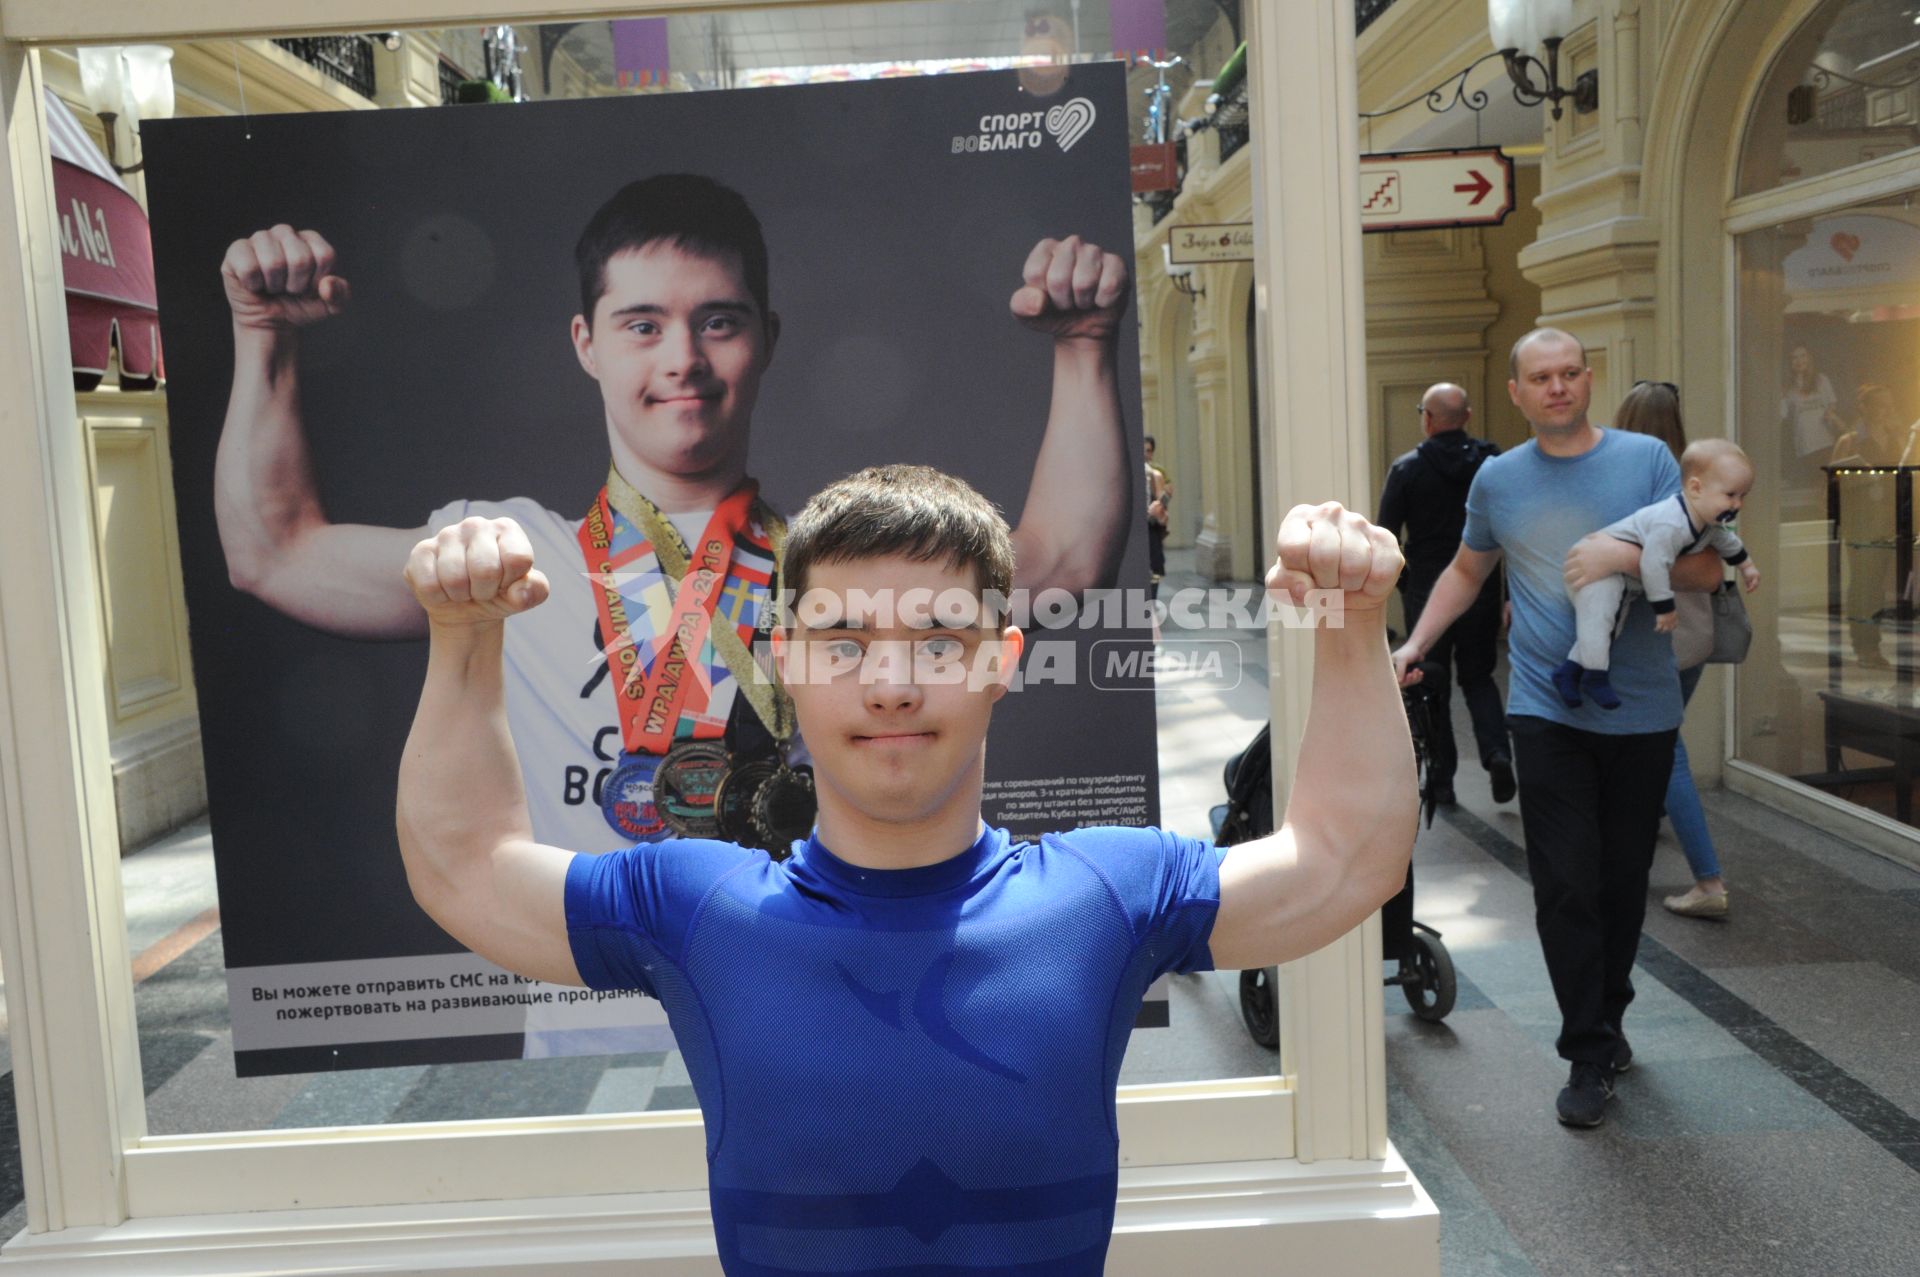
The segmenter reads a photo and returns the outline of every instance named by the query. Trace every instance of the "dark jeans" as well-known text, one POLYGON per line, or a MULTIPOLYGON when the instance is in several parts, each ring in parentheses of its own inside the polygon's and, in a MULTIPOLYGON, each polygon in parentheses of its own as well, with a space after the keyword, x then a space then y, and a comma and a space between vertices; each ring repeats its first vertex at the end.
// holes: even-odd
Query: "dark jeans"
POLYGON ((1671 773, 1676 731, 1606 736, 1526 715, 1510 718, 1527 855, 1536 905, 1536 926, 1563 1021, 1557 1049, 1565 1060, 1608 1064, 1625 1010, 1634 996, 1630 975, 1637 953, 1662 802, 1671 773))
MULTIPOLYGON (((1476 599, 1426 655, 1439 671, 1428 680, 1435 694, 1435 713, 1429 770, 1435 787, 1450 788, 1458 766, 1458 754, 1449 707, 1454 672, 1470 714, 1481 764, 1488 767, 1496 756, 1511 757, 1501 696, 1493 678, 1501 616, 1501 592, 1497 579, 1490 579, 1476 599)), ((1428 596, 1427 591, 1409 588, 1403 596, 1409 630, 1416 626, 1428 596)))

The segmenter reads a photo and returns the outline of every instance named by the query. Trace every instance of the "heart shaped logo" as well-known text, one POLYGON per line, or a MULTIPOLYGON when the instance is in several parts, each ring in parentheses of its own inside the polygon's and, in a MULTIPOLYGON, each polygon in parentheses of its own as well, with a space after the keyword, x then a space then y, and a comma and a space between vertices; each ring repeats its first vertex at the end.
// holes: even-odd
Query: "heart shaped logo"
POLYGON ((1096 118, 1096 110, 1092 102, 1085 98, 1077 98, 1055 105, 1046 112, 1045 126, 1064 152, 1068 150, 1090 130, 1096 118))
POLYGON ((1845 261, 1850 262, 1858 251, 1862 242, 1858 236, 1845 232, 1837 232, 1831 238, 1830 243, 1835 252, 1845 261))

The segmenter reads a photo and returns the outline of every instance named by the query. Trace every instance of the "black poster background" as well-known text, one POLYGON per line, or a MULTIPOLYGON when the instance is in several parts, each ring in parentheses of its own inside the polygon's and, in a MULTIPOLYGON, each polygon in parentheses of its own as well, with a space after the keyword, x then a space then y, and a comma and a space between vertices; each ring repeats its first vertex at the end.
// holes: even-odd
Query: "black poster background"
MULTIPOLYGON (((571 247, 590 214, 626 181, 661 172, 702 172, 740 190, 761 218, 770 248, 772 305, 784 326, 755 411, 750 470, 775 508, 790 513, 823 484, 866 463, 913 460, 963 474, 1017 521, 1048 412, 1052 343, 1007 312, 1026 255, 1039 238, 1077 233, 1132 261, 1124 68, 1079 66, 1059 94, 1036 100, 1010 71, 821 86, 529 104, 178 120, 144 126, 180 535, 228 968, 450 952, 458 947, 411 902, 393 830, 397 766, 424 670, 425 643, 344 641, 294 623, 230 585, 213 515, 213 471, 234 356, 218 266, 231 240, 283 221, 327 236, 354 291, 350 310, 302 333, 303 414, 318 489, 331 521, 414 528, 446 501, 528 496, 577 518, 603 480, 609 452, 597 386, 578 368, 567 334, 579 300, 571 247), (954 153, 984 115, 1037 109, 1081 96, 1098 107, 1094 127, 1073 146, 954 153)), ((1138 773, 1148 780, 1148 819, 1158 819, 1151 681, 1128 691, 1097 691, 1084 677, 1098 631, 1074 631, 1082 666, 1076 686, 1029 686, 1000 704, 988 752, 988 780, 1138 773)), ((327 1059, 332 1067, 517 1053, 503 1044, 392 1044, 327 1059)), ((1129 312, 1117 354, 1132 474, 1140 473, 1137 327, 1129 312)), ((1133 527, 1119 584, 1146 584, 1145 543, 1133 527)), ((302 1053, 242 1072, 321 1066, 302 1053)))

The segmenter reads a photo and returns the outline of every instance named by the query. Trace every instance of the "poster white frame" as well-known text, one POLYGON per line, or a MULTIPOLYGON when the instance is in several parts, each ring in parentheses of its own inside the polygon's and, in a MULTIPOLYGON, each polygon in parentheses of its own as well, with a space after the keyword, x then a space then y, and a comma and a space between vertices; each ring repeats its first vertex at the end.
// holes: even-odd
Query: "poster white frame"
MULTIPOLYGON (((208 1247, 230 1244, 236 1265, 265 1227, 284 1271, 607 1271, 640 1255, 654 1272, 710 1251, 697 1123, 689 1114, 151 1138, 146 1131, 113 813, 102 674, 105 646, 90 545, 86 459, 72 395, 37 45, 210 39, 741 8, 728 0, 567 4, 541 14, 519 0, 318 0, 294 17, 265 20, 254 0, 0 0, 0 333, 0 443, 11 460, 0 476, 0 855, 6 874, 0 945, 8 986, 28 1229, 0 1258, 12 1271, 156 1273, 169 1236, 194 1272, 215 1272, 208 1247), (566 1166, 625 1166, 631 1186, 596 1181, 594 1200, 626 1221, 608 1232, 554 1232, 539 1260, 517 1260, 482 1229, 423 1269, 417 1245, 462 1215, 494 1221, 564 1218, 566 1166)), ((1122 1194, 1112 1272, 1151 1271, 1161 1254, 1227 1271, 1284 1243, 1302 1261, 1324 1244, 1331 1271, 1438 1271, 1434 1206, 1386 1144, 1379 925, 1374 921, 1282 973, 1286 1044, 1280 1078, 1127 1089, 1122 1098, 1122 1194)), ((1271 92, 1254 87, 1256 218, 1263 244, 1283 247, 1255 259, 1267 432, 1282 492, 1367 503, 1359 246, 1354 200, 1357 138, 1352 10, 1317 0, 1247 0, 1251 64, 1270 70, 1271 92), (1287 428, 1293 421, 1351 421, 1348 432, 1287 428)), ((1304 715, 1311 645, 1280 643, 1274 704, 1280 796, 1304 715)), ((767 9, 809 0, 758 0, 767 9)))

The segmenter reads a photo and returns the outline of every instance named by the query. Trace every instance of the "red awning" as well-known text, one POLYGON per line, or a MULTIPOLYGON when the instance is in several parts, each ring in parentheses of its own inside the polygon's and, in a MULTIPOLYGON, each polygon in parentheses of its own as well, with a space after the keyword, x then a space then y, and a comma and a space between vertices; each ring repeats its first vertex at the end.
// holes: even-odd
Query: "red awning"
POLYGON ((46 99, 57 217, 60 235, 72 359, 78 388, 95 386, 108 368, 111 344, 119 345, 122 380, 153 382, 164 375, 158 327, 154 268, 148 222, 143 209, 113 171, 59 96, 48 91, 46 99))

